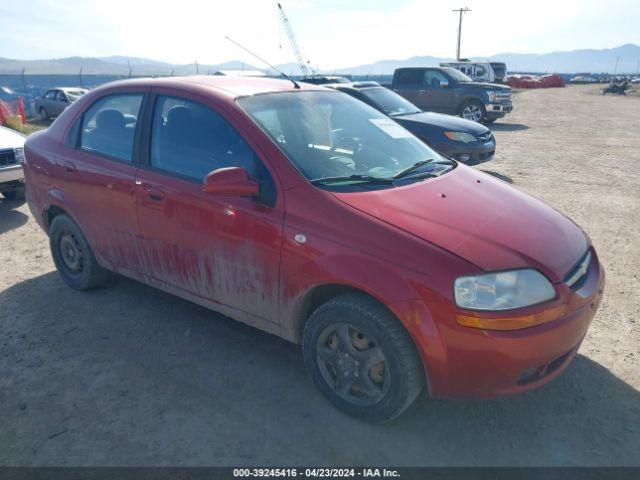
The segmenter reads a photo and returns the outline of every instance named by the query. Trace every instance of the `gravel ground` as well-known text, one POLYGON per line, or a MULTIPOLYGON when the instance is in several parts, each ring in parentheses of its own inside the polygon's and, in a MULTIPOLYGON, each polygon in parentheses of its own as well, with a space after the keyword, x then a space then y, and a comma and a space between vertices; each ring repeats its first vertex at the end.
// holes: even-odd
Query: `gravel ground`
POLYGON ((112 287, 81 293, 67 289, 54 271, 45 236, 30 217, 25 204, 0 200, 0 465, 298 465, 302 464, 411 465, 640 465, 640 327, 636 315, 640 309, 640 98, 601 97, 594 86, 518 92, 513 115, 495 125, 499 155, 480 167, 549 202, 579 223, 590 234, 608 274, 605 298, 578 356, 561 377, 535 392, 497 400, 473 401, 435 401, 424 395, 398 420, 388 425, 370 425, 350 418, 333 409, 316 391, 304 371, 300 350, 295 346, 138 283, 123 278, 112 287))

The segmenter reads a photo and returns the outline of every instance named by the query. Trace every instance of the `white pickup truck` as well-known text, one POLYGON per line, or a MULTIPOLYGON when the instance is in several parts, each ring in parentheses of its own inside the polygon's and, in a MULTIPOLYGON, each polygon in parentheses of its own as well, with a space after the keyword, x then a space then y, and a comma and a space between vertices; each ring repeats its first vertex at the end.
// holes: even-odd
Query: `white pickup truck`
POLYGON ((22 162, 24 158, 23 148, 26 137, 19 133, 6 127, 0 126, 0 193, 7 199, 12 200, 24 197, 24 177, 22 167, 22 162))

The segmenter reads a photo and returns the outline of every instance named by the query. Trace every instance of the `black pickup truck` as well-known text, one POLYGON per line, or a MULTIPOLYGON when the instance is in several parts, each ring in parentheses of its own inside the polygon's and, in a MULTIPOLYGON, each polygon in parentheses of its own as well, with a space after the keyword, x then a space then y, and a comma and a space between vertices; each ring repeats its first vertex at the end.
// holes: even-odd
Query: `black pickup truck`
POLYGON ((461 72, 453 68, 437 68, 421 67, 419 68, 400 68, 395 70, 390 88, 423 110, 458 115, 466 119, 486 123, 491 123, 512 111, 511 90, 508 86, 495 84, 475 82, 461 72))

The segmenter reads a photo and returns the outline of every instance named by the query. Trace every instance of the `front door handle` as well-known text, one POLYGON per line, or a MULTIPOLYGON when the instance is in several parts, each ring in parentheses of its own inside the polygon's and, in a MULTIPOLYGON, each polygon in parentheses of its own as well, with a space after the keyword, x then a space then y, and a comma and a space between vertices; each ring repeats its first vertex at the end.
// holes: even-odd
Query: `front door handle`
POLYGON ((64 167, 66 171, 70 173, 75 172, 76 168, 74 163, 70 161, 65 161, 64 163, 64 167))
POLYGON ((34 165, 34 169, 45 175, 49 175, 50 171, 49 170, 49 165, 46 163, 35 163, 34 165))
POLYGON ((157 201, 162 201, 164 198, 164 192, 158 188, 149 184, 143 183, 143 187, 151 199, 157 201))

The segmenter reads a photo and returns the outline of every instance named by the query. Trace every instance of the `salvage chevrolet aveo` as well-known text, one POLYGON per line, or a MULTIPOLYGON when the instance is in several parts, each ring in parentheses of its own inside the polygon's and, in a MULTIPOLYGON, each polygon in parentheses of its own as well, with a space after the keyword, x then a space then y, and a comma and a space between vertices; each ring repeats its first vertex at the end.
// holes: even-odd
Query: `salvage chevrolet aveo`
POLYGON ((604 273, 588 237, 576 224, 547 205, 503 182, 438 155, 405 129, 358 99, 323 87, 272 79, 213 77, 127 80, 95 89, 68 107, 48 130, 34 134, 26 141, 24 166, 30 210, 49 237, 53 260, 63 280, 76 290, 104 285, 113 272, 136 279, 297 343, 301 343, 304 361, 316 386, 334 405, 351 414, 374 421, 391 420, 408 407, 425 386, 434 397, 482 397, 516 393, 536 388, 560 374, 578 349, 602 297, 604 273))

